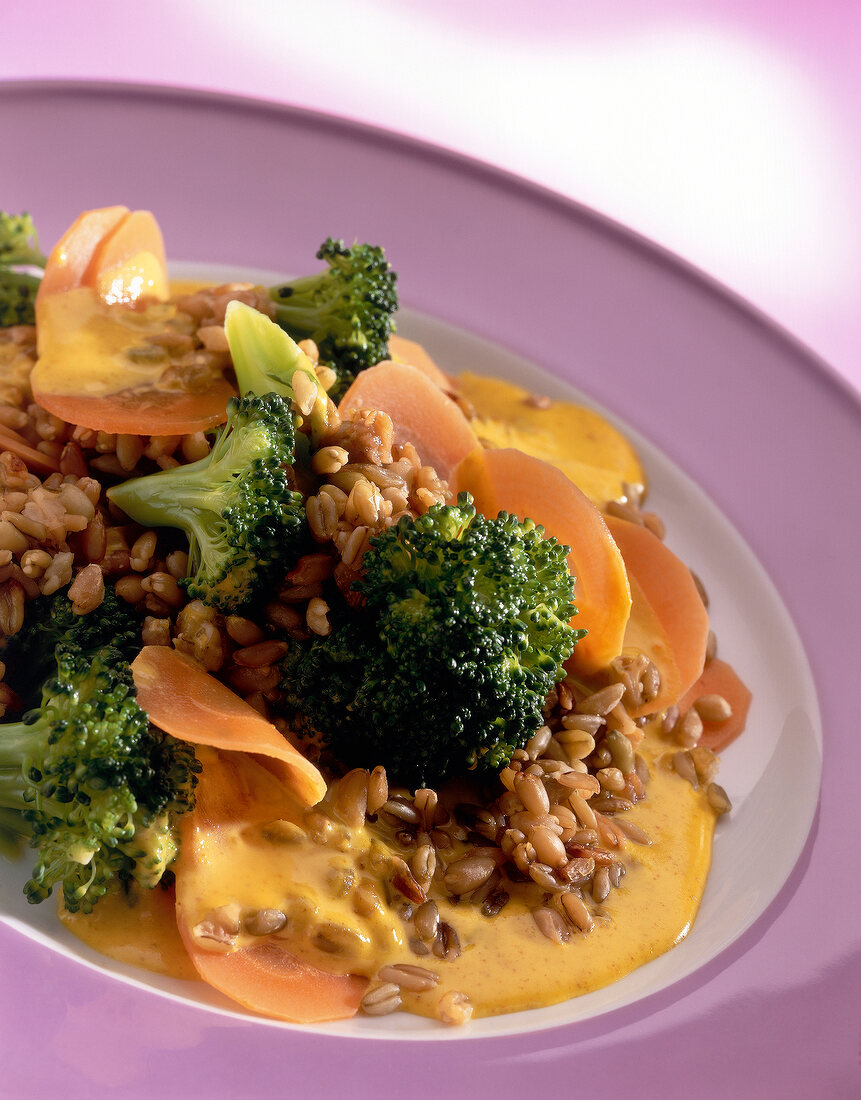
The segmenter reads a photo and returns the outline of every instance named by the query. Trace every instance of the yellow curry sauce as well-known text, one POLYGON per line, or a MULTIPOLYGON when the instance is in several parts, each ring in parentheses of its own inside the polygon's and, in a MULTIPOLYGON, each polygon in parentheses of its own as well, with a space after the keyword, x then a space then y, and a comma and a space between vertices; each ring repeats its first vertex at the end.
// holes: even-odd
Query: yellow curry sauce
POLYGON ((81 287, 45 298, 40 304, 38 335, 39 358, 31 376, 34 389, 54 394, 102 397, 141 387, 149 387, 162 383, 169 356, 165 348, 152 343, 152 337, 160 337, 167 331, 190 334, 193 324, 170 303, 151 302, 145 309, 118 309, 104 302, 91 288, 81 287), (80 364, 86 362, 87 378, 82 391, 80 364))
MULTIPOLYGON (((590 934, 573 934, 568 944, 554 944, 540 932, 531 915, 529 903, 513 891, 510 903, 496 917, 486 917, 467 902, 453 903, 442 890, 431 891, 443 919, 456 929, 463 953, 453 961, 414 955, 407 932, 383 872, 376 871, 375 849, 381 848, 371 825, 352 830, 337 825, 327 844, 301 828, 291 829, 289 817, 266 827, 237 824, 220 848, 219 859, 196 873, 194 923, 231 904, 246 909, 279 909, 289 917, 287 927, 275 936, 292 954, 332 971, 372 975, 389 963, 421 964, 439 974, 440 984, 427 994, 403 994, 408 1010, 432 1017, 439 995, 450 989, 468 993, 477 1017, 550 1005, 600 988, 670 949, 686 935, 694 920, 709 869, 715 815, 702 791, 696 791, 658 759, 664 748, 657 733, 649 734, 640 749, 653 772, 646 798, 626 814, 653 842, 648 846, 626 841, 624 856, 627 872, 619 888, 611 891, 590 934), (377 911, 358 913, 354 894, 343 883, 369 881, 385 901, 377 911), (332 928, 335 950, 318 933, 332 928)), ((90 946, 119 961, 180 978, 195 977, 176 929, 172 891, 134 891, 102 898, 91 915, 60 913, 64 924, 90 946)), ((302 813, 291 804, 290 817, 306 826, 302 813)), ((237 947, 254 941, 241 935, 237 947)))
MULTIPOLYGON (((432 1017, 437 999, 448 989, 467 993, 478 1017, 549 1005, 605 986, 673 947, 687 934, 694 920, 708 875, 715 816, 703 791, 694 789, 660 760, 670 746, 653 727, 638 750, 652 771, 645 798, 624 815, 648 834, 651 846, 624 840, 625 877, 598 909, 594 929, 587 934, 574 932, 566 944, 554 943, 541 933, 530 912, 536 901, 511 886, 511 900, 496 916, 488 917, 466 901, 454 902, 441 885, 430 888, 442 919, 455 927, 463 952, 453 960, 413 954, 398 907, 405 899, 393 894, 373 855, 381 843, 371 822, 352 831, 338 825, 335 841, 321 842, 298 807, 287 810, 277 830, 237 824, 235 836, 223 838, 217 861, 197 867, 191 924, 224 907, 281 910, 289 920, 275 936, 289 951, 327 970, 372 975, 388 963, 423 965, 439 974, 440 982, 430 993, 402 994, 407 1010, 432 1017), (358 912, 353 892, 342 884, 373 880, 383 905, 358 912), (317 933, 321 925, 342 929, 350 949, 331 951, 317 933)), ((195 977, 176 928, 172 892, 158 888, 149 892, 137 889, 101 899, 92 915, 60 913, 65 926, 89 945, 116 960, 180 978, 195 977)), ((587 465, 584 453, 572 453, 570 423, 557 403, 540 432, 541 406, 524 408, 525 392, 510 384, 470 376, 466 391, 475 405, 489 443, 520 447, 560 466, 587 465)), ((606 486, 644 480, 636 457, 619 433, 594 413, 583 411, 576 423, 586 425, 592 441, 589 489, 599 496, 606 486)), ((234 946, 243 947, 251 938, 242 933, 234 946)))
POLYGON ((128 893, 112 893, 101 898, 91 914, 69 913, 64 907, 61 896, 58 911, 61 922, 82 941, 102 954, 119 962, 156 973, 188 980, 197 980, 197 973, 184 948, 177 928, 173 890, 159 887, 146 891, 133 883, 128 893))

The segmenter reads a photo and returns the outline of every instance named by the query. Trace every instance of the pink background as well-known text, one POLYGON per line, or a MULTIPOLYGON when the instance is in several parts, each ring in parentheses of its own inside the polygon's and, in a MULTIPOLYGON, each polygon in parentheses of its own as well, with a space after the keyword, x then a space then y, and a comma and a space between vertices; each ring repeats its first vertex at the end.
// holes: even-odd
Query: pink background
POLYGON ((747 298, 803 341, 861 389, 861 82, 857 76, 861 37, 861 3, 854 0, 614 0, 279 0, 152 0, 143 6, 88 0, 5 0, 0 46, 0 76, 107 78, 220 90, 316 108, 410 134, 502 166, 591 206, 669 248, 747 298))

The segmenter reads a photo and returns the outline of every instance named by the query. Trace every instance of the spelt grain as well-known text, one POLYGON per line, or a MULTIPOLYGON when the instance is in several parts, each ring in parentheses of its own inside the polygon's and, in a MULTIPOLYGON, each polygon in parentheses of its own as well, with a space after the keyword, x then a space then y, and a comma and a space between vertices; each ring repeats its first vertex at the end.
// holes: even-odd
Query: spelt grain
POLYGON ((532 915, 536 925, 541 933, 552 942, 559 944, 567 943, 571 935, 561 915, 549 907, 542 907, 532 911, 532 915))
POLYGON ((378 980, 392 983, 405 990, 416 993, 426 992, 439 983, 439 974, 426 968, 408 964, 395 964, 382 967, 377 975, 378 980))
POLYGON ((720 815, 726 814, 731 810, 732 806, 731 802, 725 790, 718 783, 711 782, 706 789, 706 793, 710 806, 720 815))
POLYGON ((707 694, 696 699, 693 705, 695 711, 704 722, 719 723, 727 721, 732 715, 732 707, 725 698, 718 694, 707 694))
POLYGON ((582 932, 590 932, 594 926, 594 921, 582 899, 575 892, 567 892, 561 895, 561 903, 566 914, 570 921, 582 932))
POLYGON ((399 1008, 401 1004, 400 988, 394 982, 386 982, 372 987, 363 996, 360 1007, 363 1014, 371 1016, 381 1016, 390 1014, 399 1008))

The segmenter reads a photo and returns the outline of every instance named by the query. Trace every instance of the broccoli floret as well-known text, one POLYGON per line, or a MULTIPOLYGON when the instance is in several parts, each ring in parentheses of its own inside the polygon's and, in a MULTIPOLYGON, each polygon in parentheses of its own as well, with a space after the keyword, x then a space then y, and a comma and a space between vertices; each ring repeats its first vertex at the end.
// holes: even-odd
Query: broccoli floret
POLYGON ((32 219, 28 214, 14 215, 0 211, 0 327, 35 323, 34 300, 42 277, 32 272, 16 270, 20 268, 44 268, 46 259, 39 248, 38 238, 32 219))
POLYGON ((0 211, 0 266, 29 266, 44 267, 47 258, 40 250, 38 236, 31 216, 26 213, 15 215, 0 211))
POLYGON ((328 238, 315 255, 328 266, 319 273, 284 283, 269 289, 270 296, 276 304, 276 321, 296 340, 310 338, 316 342, 322 359, 331 364, 339 375, 338 390, 342 391, 358 372, 388 357, 388 340, 394 329, 393 316, 398 308, 396 278, 382 248, 365 244, 346 246, 343 241, 328 238))
POLYGON ((499 768, 540 727, 546 695, 564 675, 563 664, 584 632, 572 629, 573 581, 567 566, 568 549, 533 522, 502 513, 494 520, 477 514, 469 494, 461 494, 455 506, 436 505, 416 520, 407 518, 374 539, 363 560, 364 577, 354 585, 366 601, 361 609, 343 613, 327 637, 292 644, 285 662, 284 691, 304 723, 324 737, 335 755, 348 765, 385 765, 395 782, 424 783, 472 768, 499 768))
POLYGON ((282 397, 273 393, 229 401, 227 421, 216 438, 209 455, 199 461, 130 480, 108 490, 108 497, 132 519, 146 526, 165 526, 183 530, 189 539, 189 576, 181 582, 192 597, 230 613, 255 599, 280 570, 282 574, 293 565, 303 550, 307 533, 303 497, 290 486, 295 436, 292 414, 282 397))
POLYGON ((139 617, 132 607, 117 597, 112 586, 106 586, 103 601, 98 608, 85 615, 77 614, 66 591, 62 590, 50 596, 41 596, 29 603, 24 624, 19 632, 7 639, 1 655, 7 666, 7 680, 26 705, 35 705, 42 685, 52 672, 55 651, 58 645, 85 651, 93 650, 109 645, 118 650, 127 661, 133 659, 141 645, 141 626, 139 617))
POLYGON ((175 817, 191 808, 199 765, 191 747, 153 728, 135 699, 131 670, 119 650, 105 648, 89 653, 61 645, 57 647, 55 675, 44 686, 41 705, 22 722, 0 725, 0 827, 27 837, 39 856, 24 891, 33 904, 49 897, 55 885, 61 884, 67 909, 88 912, 110 887, 130 878, 149 888, 157 883, 177 852, 175 817))

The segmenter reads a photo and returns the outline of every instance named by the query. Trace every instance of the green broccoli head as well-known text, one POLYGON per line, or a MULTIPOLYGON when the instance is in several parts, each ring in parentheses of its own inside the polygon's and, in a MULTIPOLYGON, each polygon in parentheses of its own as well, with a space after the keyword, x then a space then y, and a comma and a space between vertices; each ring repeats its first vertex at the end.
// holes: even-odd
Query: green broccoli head
POLYGON ((7 667, 7 680, 27 706, 36 704, 43 682, 53 673, 55 648, 59 645, 86 651, 109 645, 118 650, 126 660, 131 660, 141 647, 140 618, 133 608, 117 597, 112 586, 106 585, 103 601, 99 607, 85 615, 76 613, 66 591, 62 590, 50 596, 42 596, 28 603, 27 615, 20 631, 6 640, 2 655, 7 667))
POLYGON ((108 646, 89 654, 61 644, 56 648, 56 674, 44 685, 41 705, 22 722, 0 726, 0 803, 7 828, 13 813, 39 855, 24 892, 31 902, 41 902, 60 884, 68 910, 89 912, 105 891, 130 877, 149 887, 157 883, 178 850, 174 818, 192 807, 198 764, 191 747, 155 729, 135 700, 132 673, 121 652, 108 646))
POLYGON ((310 338, 316 342, 322 359, 330 363, 338 372, 342 388, 360 371, 388 357, 388 340, 394 330, 393 317, 398 308, 396 278, 382 248, 366 244, 345 245, 343 241, 329 238, 322 244, 316 255, 328 265, 322 272, 269 288, 270 297, 276 304, 276 320, 296 340, 310 338))
POLYGON ((35 297, 41 280, 37 277, 26 273, 10 271, 0 267, 0 328, 6 328, 18 325, 35 325, 35 297))
POLYGON ((356 586, 366 599, 359 613, 345 613, 328 637, 292 646, 286 661, 284 685, 287 697, 305 721, 327 739, 334 753, 350 765, 384 763, 395 781, 426 783, 469 768, 499 768, 540 727, 546 695, 564 675, 563 665, 582 633, 571 628, 574 583, 567 566, 568 550, 530 520, 521 521, 504 513, 489 521, 477 513, 468 494, 462 494, 455 506, 436 505, 416 521, 405 518, 374 540, 363 561, 364 577, 356 586))
POLYGON ((40 250, 37 234, 31 217, 27 214, 14 215, 0 211, 0 327, 35 323, 34 308, 35 295, 41 281, 39 276, 30 272, 14 270, 23 267, 44 268, 45 257, 40 250))
POLYGON ((252 602, 278 573, 289 569, 302 552, 307 534, 303 498, 290 484, 296 432, 291 411, 283 398, 273 393, 230 400, 227 422, 219 432, 208 456, 196 462, 127 481, 109 490, 108 497, 132 519, 146 526, 166 526, 183 530, 189 539, 189 576, 182 582, 190 595, 229 613, 252 602))
POLYGON ((44 267, 46 258, 40 249, 38 237, 32 217, 26 213, 15 215, 0 211, 0 266, 31 266, 44 267))

